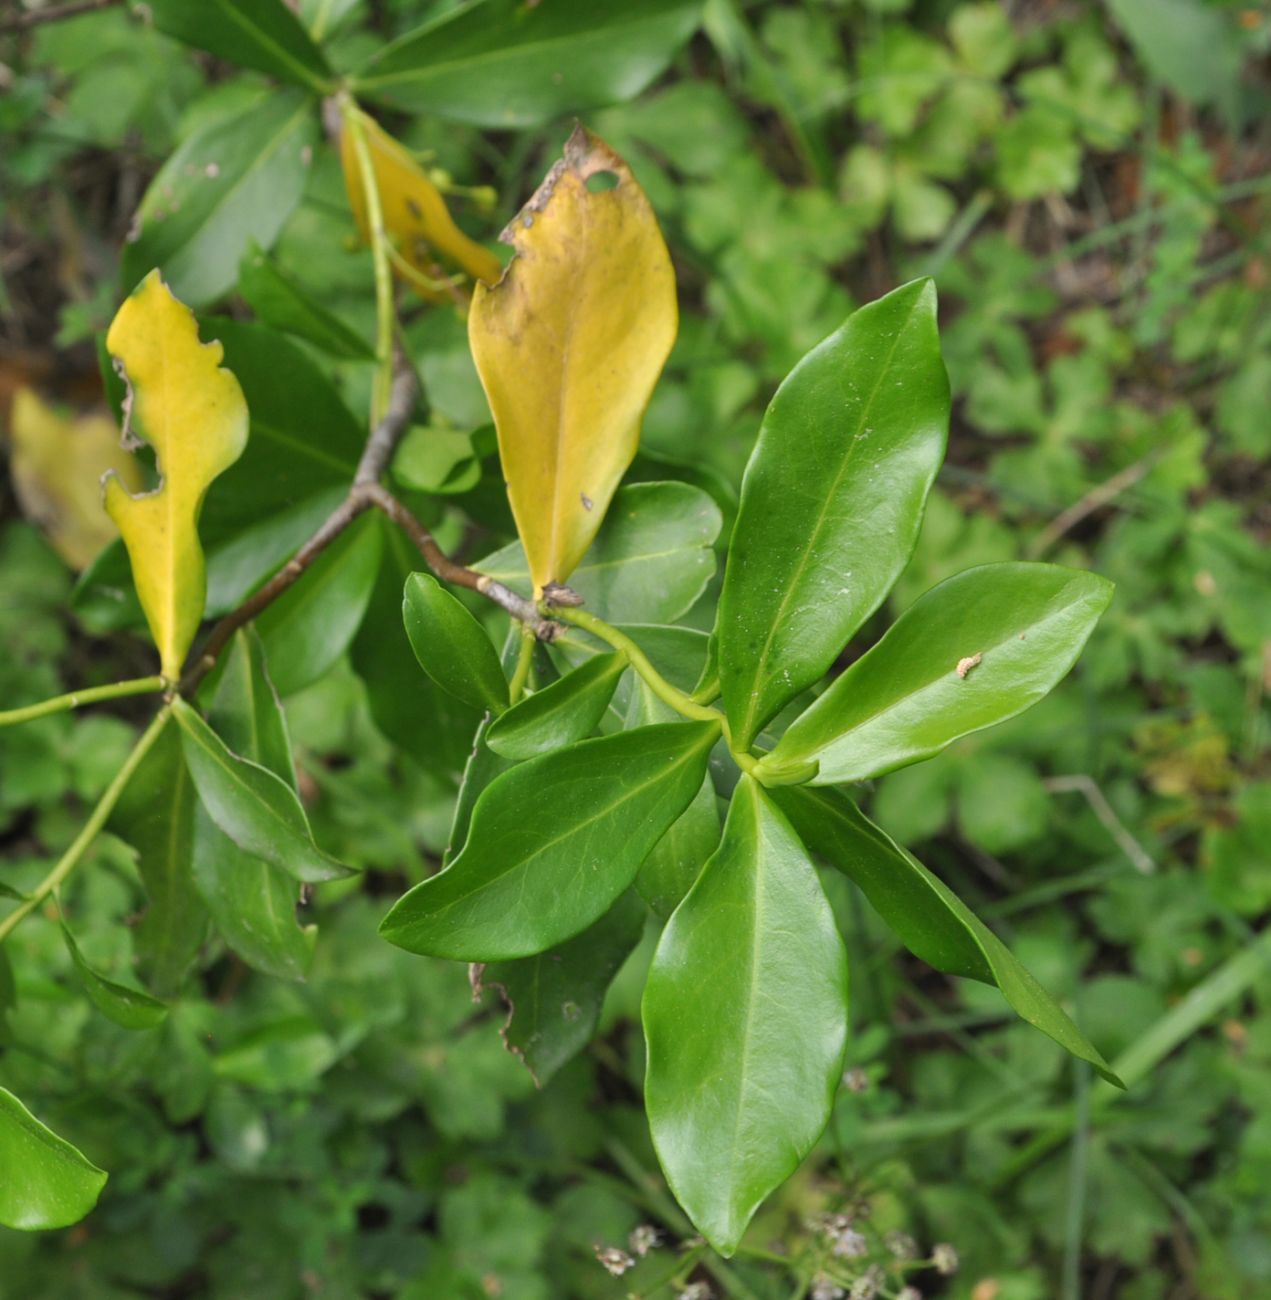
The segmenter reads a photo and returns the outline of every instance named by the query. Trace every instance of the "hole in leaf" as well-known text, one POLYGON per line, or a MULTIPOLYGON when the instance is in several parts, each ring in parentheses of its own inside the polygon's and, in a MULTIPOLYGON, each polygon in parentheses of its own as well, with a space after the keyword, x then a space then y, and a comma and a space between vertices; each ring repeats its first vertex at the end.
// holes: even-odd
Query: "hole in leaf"
POLYGON ((587 190, 592 193, 599 193, 611 190, 619 184, 619 176, 614 171, 602 170, 593 173, 588 176, 585 182, 587 190))

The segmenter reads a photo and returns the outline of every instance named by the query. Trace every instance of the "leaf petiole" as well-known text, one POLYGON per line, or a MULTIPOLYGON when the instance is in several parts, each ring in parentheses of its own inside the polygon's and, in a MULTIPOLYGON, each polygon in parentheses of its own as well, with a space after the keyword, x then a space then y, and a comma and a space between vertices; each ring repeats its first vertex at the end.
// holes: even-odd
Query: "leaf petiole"
POLYGON ((742 771, 749 773, 757 767, 758 759, 746 752, 740 752, 734 747, 727 720, 720 710, 701 704, 662 677, 641 648, 628 636, 603 620, 582 609, 570 606, 548 605, 548 612, 551 617, 578 627, 626 654, 631 666, 645 682, 656 697, 686 718, 718 723, 721 727, 733 758, 742 771))
POLYGON ((340 99, 341 119, 353 143, 366 204, 367 225, 373 259, 377 310, 376 371, 372 394, 371 424, 377 425, 389 407, 393 375, 393 339, 395 316, 390 261, 391 250, 386 231, 378 182, 367 139, 362 111, 353 98, 345 93, 340 99))
POLYGON ((517 661, 508 688, 510 705, 516 705, 522 698, 529 675, 536 638, 533 633, 525 624, 521 624, 522 632, 517 661))
POLYGON ((13 725, 103 700, 164 691, 169 685, 168 680, 159 674, 71 692, 30 705, 7 711, 0 711, 0 726, 13 725))
POLYGON ((66 879, 78 864, 109 817, 132 776, 161 733, 170 715, 170 706, 165 705, 156 715, 110 783, 77 836, 53 868, 21 904, 0 921, 0 943, 66 879))

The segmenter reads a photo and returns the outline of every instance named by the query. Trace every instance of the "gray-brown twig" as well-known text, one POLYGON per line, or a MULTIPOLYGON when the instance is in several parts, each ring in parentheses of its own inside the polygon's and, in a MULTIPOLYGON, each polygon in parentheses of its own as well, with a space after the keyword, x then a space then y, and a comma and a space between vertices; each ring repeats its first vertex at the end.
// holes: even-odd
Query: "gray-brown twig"
POLYGON ((382 419, 369 436, 347 495, 286 565, 239 606, 216 622, 198 657, 191 662, 176 690, 189 698, 213 667, 236 631, 253 620, 301 577, 317 557, 366 510, 375 508, 408 535, 433 573, 442 581, 476 591, 531 628, 539 640, 552 640, 560 625, 544 617, 533 602, 491 578, 452 561, 413 513, 379 481, 409 422, 419 391, 417 376, 403 354, 398 354, 389 403, 382 419))

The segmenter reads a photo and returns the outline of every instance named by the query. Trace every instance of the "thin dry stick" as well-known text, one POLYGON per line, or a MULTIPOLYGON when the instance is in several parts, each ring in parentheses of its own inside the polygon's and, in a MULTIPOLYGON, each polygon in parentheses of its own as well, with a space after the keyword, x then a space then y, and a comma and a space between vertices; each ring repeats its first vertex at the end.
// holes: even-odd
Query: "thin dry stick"
POLYGON ((1155 873, 1156 862, 1142 847, 1120 820, 1099 786, 1088 774, 1075 774, 1044 779, 1044 788, 1053 793, 1078 792, 1085 797, 1093 812, 1138 871, 1145 874, 1155 873))
POLYGON ((52 5, 19 13, 0 20, 0 33, 28 30, 38 26, 117 6, 122 0, 72 0, 72 2, 59 5, 52 5))
POLYGON ((1036 559, 1050 549, 1062 536, 1095 511, 1106 505, 1145 476, 1159 458, 1160 452, 1155 451, 1126 467, 1087 493, 1082 498, 1059 514, 1031 543, 1027 552, 1030 559, 1036 559))

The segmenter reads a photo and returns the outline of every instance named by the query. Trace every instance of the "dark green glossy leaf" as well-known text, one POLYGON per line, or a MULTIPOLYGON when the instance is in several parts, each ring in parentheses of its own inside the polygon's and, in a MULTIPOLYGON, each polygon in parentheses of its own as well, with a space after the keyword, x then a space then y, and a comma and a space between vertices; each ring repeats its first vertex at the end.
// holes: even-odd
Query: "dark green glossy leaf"
POLYGON ((557 0, 528 8, 521 0, 480 0, 422 26, 379 50, 355 75, 357 91, 389 99, 406 108, 449 119, 498 128, 527 126, 633 97, 651 83, 695 28, 701 6, 699 0, 643 0, 639 5, 596 6, 584 0, 557 0))
POLYGON ((207 554, 208 590, 205 617, 214 618, 235 609, 259 586, 281 567, 314 533, 347 494, 347 484, 327 489, 289 509, 273 509, 256 523, 235 531, 225 542, 211 546, 207 554))
POLYGON ((561 946, 527 958, 472 967, 474 993, 488 987, 497 989, 509 1014, 501 1032, 507 1048, 525 1063, 538 1086, 543 1087, 561 1067, 586 1046, 595 1029, 610 982, 641 937, 646 910, 629 890, 594 924, 561 946))
POLYGON ((122 274, 125 292, 156 266, 177 298, 196 307, 221 296, 233 286, 243 254, 252 240, 266 247, 272 244, 302 196, 319 134, 313 102, 297 90, 273 92, 234 117, 215 119, 183 141, 156 175, 139 206, 137 236, 123 247, 122 274))
POLYGON ((847 962, 844 947, 809 855, 786 820, 755 781, 743 777, 734 794, 720 847, 666 926, 656 952, 642 1003, 648 1051, 645 1097, 654 1144, 672 1190, 700 1232, 722 1255, 732 1255, 759 1204, 795 1170, 825 1128, 839 1081, 847 1033, 847 962))
POLYGON ((717 798, 712 779, 708 773, 688 808, 671 826, 650 852, 641 866, 635 882, 635 889, 658 916, 666 919, 692 887, 704 865, 718 847, 720 836, 720 821, 717 798))
POLYGON ((469 756, 481 714, 434 685, 421 673, 402 624, 402 587, 418 560, 418 553, 395 528, 379 518, 372 520, 382 537, 382 560, 363 622, 350 648, 352 664, 365 683, 370 712, 379 730, 435 776, 457 783, 469 756))
POLYGON ((421 667, 438 686, 477 709, 501 712, 508 707, 508 683, 488 635, 472 613, 430 574, 416 571, 406 580, 403 598, 403 620, 412 649, 421 667))
POLYGON ((980 566, 941 583, 918 600, 870 651, 855 662, 789 728, 772 753, 771 764, 791 766, 814 759, 820 764, 812 783, 821 785, 870 778, 934 755, 957 738, 1015 716, 1046 695, 1069 670, 1112 595, 1112 584, 1098 575, 1050 565, 1009 563, 980 566))
POLYGON ((627 666, 625 656, 615 653, 598 655, 524 700, 493 721, 486 733, 486 743, 497 753, 510 759, 526 759, 564 747, 591 734, 599 724, 627 666))
POLYGON ((358 360, 373 359, 374 353, 370 345, 339 318, 314 299, 289 276, 285 274, 258 244, 252 243, 240 264, 238 280, 240 292, 261 320, 271 327, 303 338, 334 357, 358 360))
MULTIPOLYGON (((240 849, 199 806, 195 814, 192 877, 225 942, 252 967, 279 978, 300 979, 305 975, 311 955, 311 934, 298 926, 295 911, 298 889, 295 881, 273 864, 240 849)), ((296 783, 293 756, 283 712, 268 677, 259 638, 249 631, 239 631, 224 654, 209 708, 209 723, 234 752, 268 769, 293 789, 296 783)))
POLYGON ((68 1226, 80 1220, 93 1209, 108 1175, 87 1160, 80 1151, 39 1122, 12 1093, 0 1086, 0 1225, 21 1230, 45 1230, 68 1226))
POLYGON ((278 692, 285 697, 317 681, 336 663, 354 637, 364 615, 379 570, 381 535, 374 518, 365 515, 317 557, 301 581, 297 582, 263 612, 256 621, 278 692))
POLYGON ((1089 1062, 1109 1081, 1121 1086, 1105 1060, 1008 949, 938 878, 864 816, 846 796, 833 790, 781 789, 771 795, 812 851, 853 880, 883 919, 914 954, 939 970, 997 986, 1017 1013, 1077 1057, 1089 1062))
POLYGON ((192 781, 184 760, 179 731, 169 722, 131 778, 109 821, 110 828, 135 849, 148 905, 133 933, 135 947, 148 985, 161 996, 172 997, 179 992, 196 958, 207 931, 207 918, 192 880, 193 829, 197 803, 192 781))
POLYGON ((769 407, 745 475, 721 596, 717 632, 722 695, 736 744, 748 747, 763 726, 789 701, 824 675, 851 635, 881 603, 913 551, 928 490, 943 456, 949 416, 949 389, 938 343, 935 288, 928 279, 904 286, 853 313, 844 325, 803 358, 782 384, 769 407))
POLYGON ((333 75, 323 55, 294 14, 282 0, 172 0, 151 0, 148 6, 158 30, 244 68, 254 69, 324 94, 332 92, 333 75))
POLYGON ((70 930, 63 921, 62 928, 63 938, 82 986, 89 999, 102 1014, 125 1029, 144 1030, 154 1028, 164 1020, 168 1013, 167 1006, 143 991, 125 986, 107 979, 94 970, 84 958, 70 930))
POLYGON ((233 754, 195 710, 179 698, 172 706, 181 729, 183 750, 201 802, 212 819, 241 849, 274 864, 300 881, 321 882, 350 874, 349 869, 321 852, 315 845, 300 800, 286 782, 263 766, 233 754))
POLYGON ((604 913, 633 880, 643 858, 698 791, 718 728, 710 723, 679 723, 644 728, 586 741, 518 765, 495 779, 476 801, 465 846, 444 871, 409 890, 381 924, 381 934, 391 942, 418 953, 472 961, 495 961, 539 953, 577 934, 604 913))
MULTIPOLYGON (((718 507, 706 493, 682 483, 641 483, 621 488, 614 496, 604 524, 580 565, 573 571, 568 584, 584 598, 588 611, 610 622, 668 624, 684 615, 701 595, 715 570, 713 546, 723 521, 718 507)), ((524 553, 518 541, 473 566, 508 585, 529 592, 530 584, 524 553)))
POLYGON ((332 487, 346 486, 354 474, 366 435, 323 369, 297 343, 262 325, 217 317, 201 320, 202 337, 219 339, 225 350, 224 365, 236 375, 249 406, 250 434, 244 455, 211 487, 200 523, 201 537, 215 543, 228 529, 240 530, 283 508, 297 505, 332 487))

